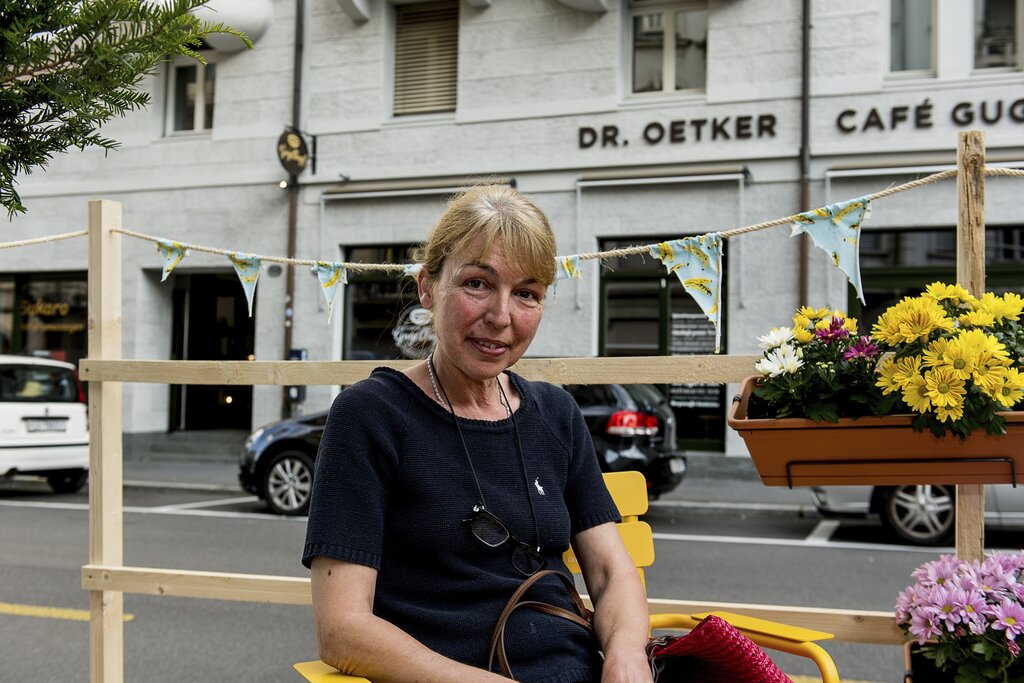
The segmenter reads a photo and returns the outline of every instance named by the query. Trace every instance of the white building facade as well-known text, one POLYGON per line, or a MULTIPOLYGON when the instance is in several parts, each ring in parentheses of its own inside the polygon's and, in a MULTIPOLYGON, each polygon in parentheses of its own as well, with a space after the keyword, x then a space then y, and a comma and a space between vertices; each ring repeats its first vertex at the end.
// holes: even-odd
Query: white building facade
MULTIPOLYGON (((87 199, 101 197, 123 202, 125 228, 193 244, 273 256, 289 255, 289 226, 294 225, 294 257, 332 261, 408 262, 408 248, 423 239, 456 187, 483 181, 511 182, 534 199, 553 219, 561 255, 586 253, 741 227, 884 189, 953 165, 958 131, 983 129, 989 162, 1018 167, 1024 162, 1024 74, 1021 69, 1022 0, 811 0, 807 17, 799 0, 441 0, 426 2, 375 0, 269 0, 238 5, 222 0, 225 21, 241 10, 257 42, 252 52, 217 44, 205 68, 178 61, 145 82, 154 104, 106 128, 123 146, 118 152, 72 152, 55 159, 47 171, 19 179, 29 213, 8 226, 9 239, 23 239, 83 228, 87 199), (276 157, 277 140, 287 124, 300 129, 312 155, 306 169, 291 179, 276 157), (291 218, 289 180, 297 182, 295 216, 291 218)), ((290 346, 317 360, 397 358, 390 328, 416 298, 410 279, 352 273, 330 320, 315 274, 296 268, 293 301, 288 301, 288 270, 272 264, 263 268, 251 319, 236 276, 226 258, 194 252, 161 284, 162 259, 151 242, 125 237, 124 354, 130 358, 286 358, 290 346)), ((738 236, 725 242, 722 352, 757 353, 756 336, 787 322, 800 304, 831 305, 869 320, 895 299, 931 281, 955 279, 956 183, 945 181, 875 202, 862 239, 861 258, 867 306, 861 307, 826 254, 811 249, 805 260, 786 226, 738 236)), ((560 282, 529 355, 541 357, 710 353, 714 332, 678 283, 651 257, 583 262, 583 279, 560 282)), ((0 328, 10 351, 61 350, 73 360, 84 354, 84 286, 84 241, 0 252, 0 328)), ((125 427, 129 433, 258 425, 282 416, 281 388, 182 387, 127 385, 125 427)), ((1024 220, 1019 179, 989 178, 986 215, 990 289, 1024 288, 1024 220)), ((742 453, 742 442, 726 435, 724 387, 665 387, 679 414, 682 445, 696 449, 742 453)), ((310 387, 296 411, 325 409, 336 387, 310 387)))

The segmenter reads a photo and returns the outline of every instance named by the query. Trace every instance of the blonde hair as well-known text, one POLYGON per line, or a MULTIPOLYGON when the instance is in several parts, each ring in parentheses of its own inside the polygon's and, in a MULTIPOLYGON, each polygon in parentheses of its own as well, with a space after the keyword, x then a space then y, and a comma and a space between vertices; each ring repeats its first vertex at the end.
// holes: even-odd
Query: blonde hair
POLYGON ((479 253, 466 254, 473 258, 484 258, 488 256, 495 242, 500 242, 506 258, 512 268, 546 286, 551 285, 555 278, 555 238, 546 215, 528 197, 507 185, 481 185, 464 190, 454 197, 426 240, 415 252, 414 258, 423 264, 426 273, 434 282, 439 277, 446 259, 453 254, 462 254, 479 240, 479 253))

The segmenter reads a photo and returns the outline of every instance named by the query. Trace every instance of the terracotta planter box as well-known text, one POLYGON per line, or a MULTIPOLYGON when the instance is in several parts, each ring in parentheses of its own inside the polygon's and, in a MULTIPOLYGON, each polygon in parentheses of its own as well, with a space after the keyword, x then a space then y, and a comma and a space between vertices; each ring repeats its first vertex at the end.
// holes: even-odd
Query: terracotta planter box
POLYGON ((734 399, 728 414, 728 423, 744 440, 764 484, 770 486, 860 485, 949 484, 1002 484, 1024 482, 1024 412, 1006 412, 1007 434, 996 437, 977 431, 965 440, 949 435, 939 438, 928 432, 917 432, 911 427, 912 415, 895 415, 879 417, 843 418, 838 423, 818 422, 808 419, 747 419, 747 404, 757 377, 748 377, 741 385, 741 394, 734 399))

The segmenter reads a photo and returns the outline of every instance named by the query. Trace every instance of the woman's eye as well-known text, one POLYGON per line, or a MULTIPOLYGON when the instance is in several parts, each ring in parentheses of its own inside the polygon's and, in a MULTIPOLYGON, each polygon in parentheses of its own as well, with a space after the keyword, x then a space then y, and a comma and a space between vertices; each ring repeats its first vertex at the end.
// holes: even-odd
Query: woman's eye
POLYGON ((484 287, 484 282, 480 279, 474 278, 466 281, 465 286, 471 289, 479 289, 484 287))
POLYGON ((519 290, 518 296, 523 299, 533 302, 539 302, 541 299, 537 293, 532 290, 527 289, 519 290))

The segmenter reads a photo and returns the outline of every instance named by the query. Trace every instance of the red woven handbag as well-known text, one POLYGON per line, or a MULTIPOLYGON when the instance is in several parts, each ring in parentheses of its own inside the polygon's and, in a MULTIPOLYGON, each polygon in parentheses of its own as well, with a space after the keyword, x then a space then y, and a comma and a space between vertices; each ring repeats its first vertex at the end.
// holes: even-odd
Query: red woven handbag
POLYGON ((759 646, 726 621, 714 615, 709 615, 688 633, 680 636, 667 636, 649 641, 647 651, 657 683, 719 683, 726 681, 733 683, 792 683, 791 679, 782 672, 759 646))
MULTIPOLYGON (((725 620, 710 614, 687 634, 653 639, 648 643, 647 652, 655 679, 659 683, 793 683, 759 646, 725 620)), ((526 608, 567 619, 592 632, 593 614, 585 606, 569 576, 554 570, 543 570, 529 577, 515 592, 500 615, 492 636, 489 651, 488 669, 492 670, 496 659, 502 675, 512 678, 504 646, 504 631, 507 620, 517 609, 526 608), (547 576, 557 577, 565 586, 575 608, 575 612, 542 602, 526 599, 528 590, 538 581, 547 576)))

